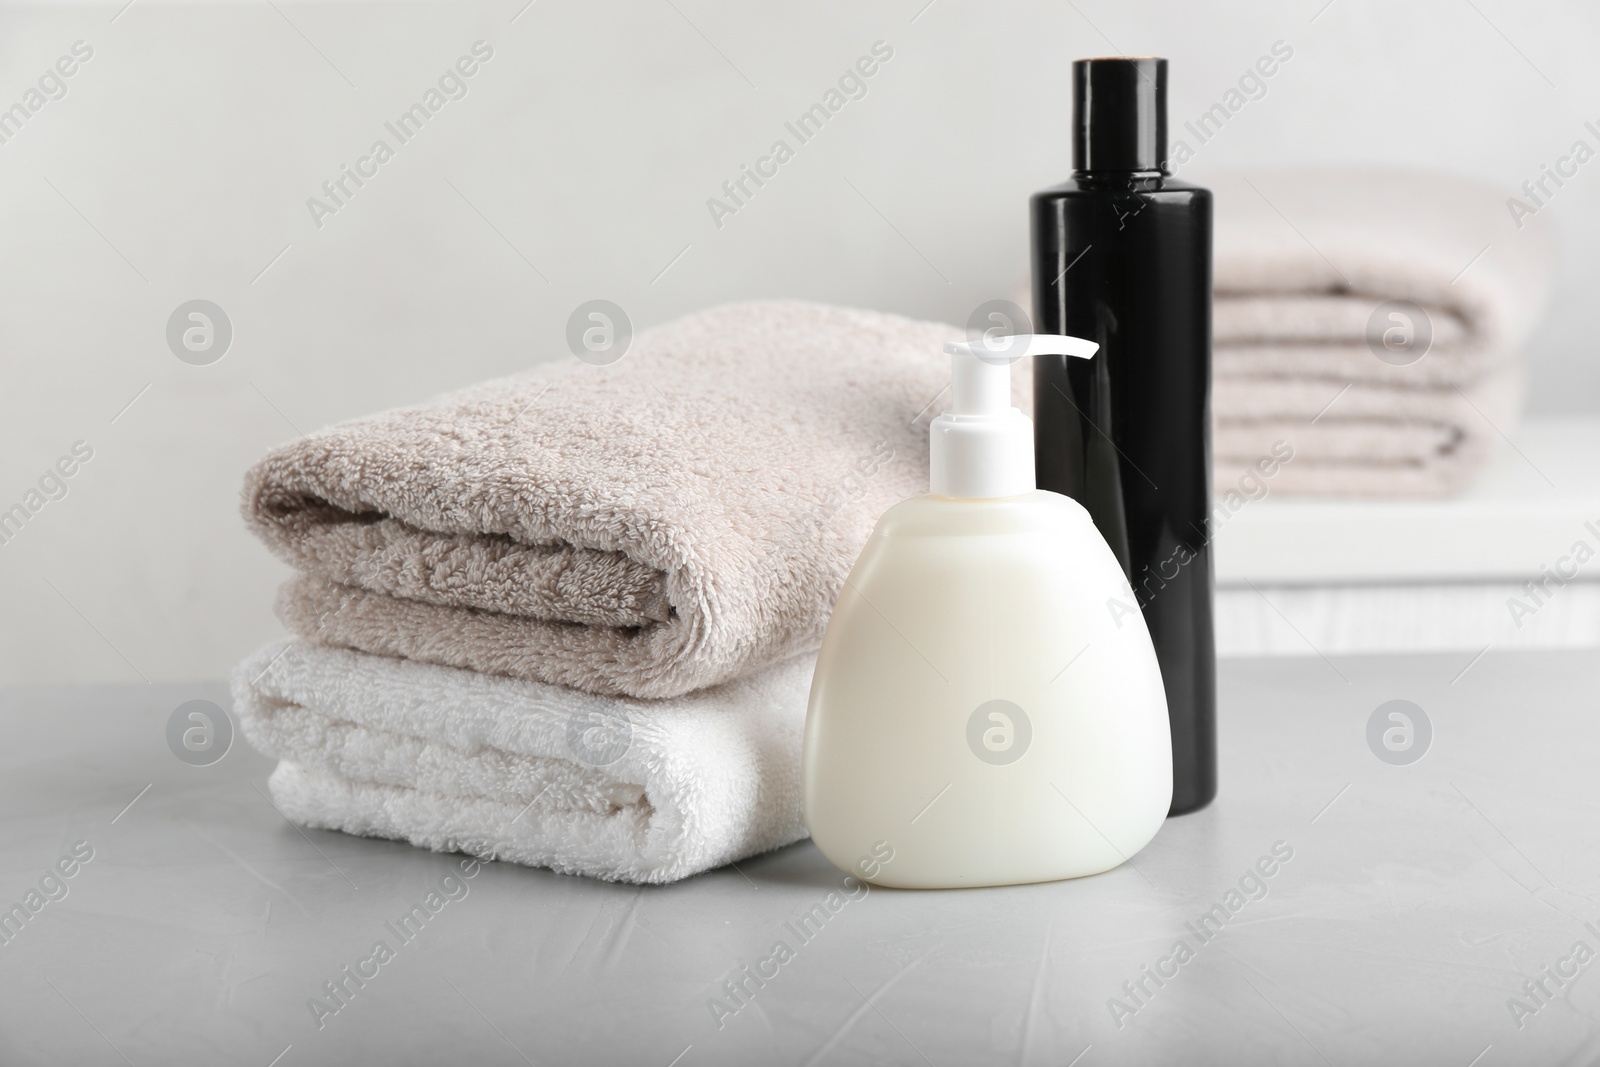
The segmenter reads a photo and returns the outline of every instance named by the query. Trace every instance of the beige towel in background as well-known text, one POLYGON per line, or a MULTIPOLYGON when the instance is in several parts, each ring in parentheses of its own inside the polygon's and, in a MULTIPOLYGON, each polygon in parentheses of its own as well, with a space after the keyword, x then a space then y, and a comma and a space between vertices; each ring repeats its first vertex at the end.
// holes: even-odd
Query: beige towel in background
POLYGON ((272 451, 248 474, 242 507, 255 533, 300 572, 280 593, 278 612, 294 633, 326 644, 611 694, 671 698, 817 647, 837 595, 879 514, 901 499, 928 491, 927 426, 950 379, 943 342, 962 336, 956 327, 799 302, 759 302, 711 309, 641 333, 626 356, 611 366, 590 366, 570 358, 421 404, 336 426, 272 451))
POLYGON ((1273 491, 1337 495, 1440 496, 1460 489, 1485 465, 1502 434, 1512 435, 1520 414, 1526 377, 1521 355, 1548 297, 1551 274, 1550 236, 1531 218, 1520 232, 1509 220, 1503 191, 1437 175, 1377 170, 1321 169, 1255 173, 1206 182, 1215 192, 1214 467, 1217 489, 1231 487, 1278 440, 1290 442, 1296 453, 1272 478, 1273 491), (1376 356, 1368 342, 1369 320, 1386 301, 1407 301, 1422 309, 1432 333, 1432 346, 1418 362, 1396 367, 1376 356))

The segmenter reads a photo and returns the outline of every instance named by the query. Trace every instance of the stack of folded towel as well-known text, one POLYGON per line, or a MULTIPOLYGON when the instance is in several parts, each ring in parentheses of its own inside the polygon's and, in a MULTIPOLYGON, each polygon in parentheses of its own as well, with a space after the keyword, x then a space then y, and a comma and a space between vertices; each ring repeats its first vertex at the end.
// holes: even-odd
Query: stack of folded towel
POLYGON ((273 451, 248 474, 243 511, 253 530, 298 572, 281 590, 277 611, 296 639, 260 650, 234 673, 235 708, 248 741, 280 762, 269 783, 276 804, 294 822, 630 882, 667 882, 801 839, 800 737, 815 651, 845 578, 879 514, 898 500, 927 490, 926 426, 950 374, 941 344, 960 335, 950 326, 795 302, 766 302, 716 308, 640 334, 625 359, 604 368, 566 360, 412 407, 344 424, 273 451))
POLYGON ((1294 459, 1278 468, 1272 490, 1331 495, 1438 496, 1460 489, 1485 464, 1501 434, 1510 435, 1520 414, 1524 381, 1523 348, 1548 296, 1551 276, 1550 241, 1538 219, 1524 218, 1520 230, 1508 214, 1504 192, 1427 173, 1326 169, 1314 171, 1256 173, 1209 182, 1215 194, 1214 467, 1218 492, 1228 490, 1281 440, 1293 445, 1294 459), (1401 347, 1408 333, 1416 340, 1431 334, 1431 346, 1419 360, 1401 347), (1402 309, 1380 307, 1394 300, 1420 308, 1421 317, 1402 309))

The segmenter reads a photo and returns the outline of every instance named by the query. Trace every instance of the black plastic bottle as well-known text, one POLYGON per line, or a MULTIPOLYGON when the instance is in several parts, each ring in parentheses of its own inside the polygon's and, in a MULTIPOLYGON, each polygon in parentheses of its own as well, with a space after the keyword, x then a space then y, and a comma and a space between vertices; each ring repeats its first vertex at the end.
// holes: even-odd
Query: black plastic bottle
POLYGON ((1075 498, 1085 506, 1122 564, 1152 637, 1164 679, 1172 732, 1174 784, 1171 814, 1187 813, 1209 804, 1216 792, 1215 673, 1210 545, 1211 193, 1172 178, 1166 169, 1166 59, 1105 57, 1074 62, 1073 173, 1065 183, 1035 194, 1031 201, 1034 328, 1041 333, 1071 334, 1100 342, 1095 360, 1037 357, 1034 367, 1037 485, 1075 498))

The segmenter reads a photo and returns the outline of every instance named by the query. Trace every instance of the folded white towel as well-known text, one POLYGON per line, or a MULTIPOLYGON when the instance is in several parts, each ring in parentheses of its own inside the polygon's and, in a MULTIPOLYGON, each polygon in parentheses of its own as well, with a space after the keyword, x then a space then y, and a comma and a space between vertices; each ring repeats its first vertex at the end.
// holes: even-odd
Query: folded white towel
POLYGON ((439 851, 461 851, 610 881, 669 883, 806 837, 801 815, 800 749, 813 656, 797 657, 727 683, 674 698, 654 701, 593 696, 572 689, 296 641, 266 646, 236 668, 231 686, 242 733, 255 748, 282 761, 268 782, 275 802, 290 820, 305 826, 401 840, 439 851))

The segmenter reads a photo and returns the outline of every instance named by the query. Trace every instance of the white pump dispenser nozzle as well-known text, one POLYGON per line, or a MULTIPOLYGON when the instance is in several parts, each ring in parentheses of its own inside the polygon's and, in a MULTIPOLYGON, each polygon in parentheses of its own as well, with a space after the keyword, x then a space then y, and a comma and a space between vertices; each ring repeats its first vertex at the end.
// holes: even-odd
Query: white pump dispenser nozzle
POLYGON ((1010 403, 1010 365, 1020 358, 1038 355, 1064 355, 1088 359, 1099 349, 1096 343, 1070 336, 1021 334, 945 344, 945 351, 952 355, 952 411, 941 414, 932 424, 930 434, 930 489, 935 495, 958 498, 994 498, 1020 495, 1036 489, 1032 421, 1010 403))

